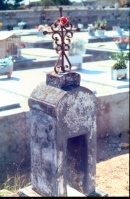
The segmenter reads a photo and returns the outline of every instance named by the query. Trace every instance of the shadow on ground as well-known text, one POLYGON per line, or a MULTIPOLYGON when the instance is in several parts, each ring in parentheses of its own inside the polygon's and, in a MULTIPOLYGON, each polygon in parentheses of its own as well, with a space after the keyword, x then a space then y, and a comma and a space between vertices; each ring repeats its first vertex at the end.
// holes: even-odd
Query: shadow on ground
POLYGON ((129 143, 129 132, 125 133, 120 133, 119 135, 111 136, 107 136, 106 138, 98 139, 97 142, 97 163, 102 162, 100 161, 105 161, 109 159, 113 158, 117 156, 129 153, 129 149, 128 147, 125 149, 121 149, 120 145, 123 143, 129 143))

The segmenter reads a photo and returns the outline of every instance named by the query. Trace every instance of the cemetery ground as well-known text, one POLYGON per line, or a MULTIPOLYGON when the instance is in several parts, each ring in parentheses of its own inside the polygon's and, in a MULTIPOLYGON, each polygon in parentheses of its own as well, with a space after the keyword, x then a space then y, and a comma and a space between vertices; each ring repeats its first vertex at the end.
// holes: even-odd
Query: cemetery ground
MULTIPOLYGON (((102 138, 97 140, 97 154, 96 175, 96 187, 108 193, 108 196, 122 196, 126 197, 129 196, 129 150, 128 145, 127 145, 123 147, 123 143, 129 143, 129 133, 124 133, 119 135, 113 136, 106 136, 106 138, 102 138)), ((31 181, 30 178, 31 174, 30 165, 15 165, 15 164, 7 167, 0 171, 1 180, 0 181, 0 186, 1 190, 4 189, 11 190, 11 195, 15 197, 16 196, 18 196, 18 190, 23 187, 30 185, 31 181)))

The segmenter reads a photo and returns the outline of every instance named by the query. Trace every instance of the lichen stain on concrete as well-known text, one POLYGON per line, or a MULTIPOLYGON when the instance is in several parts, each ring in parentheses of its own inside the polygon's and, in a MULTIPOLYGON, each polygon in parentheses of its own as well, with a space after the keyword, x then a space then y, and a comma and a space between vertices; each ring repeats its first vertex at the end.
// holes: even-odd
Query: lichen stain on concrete
MULTIPOLYGON (((52 196, 66 196, 66 189, 67 181, 72 184, 72 187, 86 194, 89 194, 88 187, 91 183, 90 191, 94 191, 94 187, 93 183, 95 172, 95 155, 94 155, 96 148, 95 144, 96 142, 96 105, 97 100, 94 94, 89 90, 76 84, 76 86, 70 87, 72 83, 70 78, 69 81, 64 89, 60 89, 56 87, 52 87, 48 85, 42 87, 42 85, 37 88, 38 92, 35 90, 32 94, 29 102, 31 109, 31 146, 32 168, 32 172, 33 178, 32 183, 33 187, 38 193, 42 195, 52 196), (72 153, 72 162, 68 165, 68 160, 66 161, 67 156, 69 157, 70 152, 67 148, 66 150, 68 138, 70 138, 70 148, 74 148, 79 152, 72 153), (90 173, 92 176, 88 176, 86 172, 90 173), (80 140, 81 144, 82 145, 78 145, 80 140), (86 156, 86 155, 88 155, 88 161, 86 156), (85 168, 86 165, 87 171, 85 168), (81 136, 79 140, 79 136, 81 136), (84 145, 84 149, 82 149, 84 145)), ((60 86, 64 85, 62 81, 61 80, 60 86)), ((57 83, 59 80, 56 79, 57 83)), ((79 80, 76 81, 79 83, 79 80)))
POLYGON ((93 101, 93 96, 88 93, 85 93, 81 91, 79 92, 77 92, 71 95, 67 95, 67 97, 63 98, 59 105, 59 111, 62 112, 65 105, 66 107, 66 111, 64 117, 63 115, 63 120, 67 125, 67 126, 73 133, 77 133, 79 131, 80 127, 80 126, 84 126, 88 128, 89 132, 90 131, 93 124, 93 120, 92 119, 95 108, 94 99, 93 101))

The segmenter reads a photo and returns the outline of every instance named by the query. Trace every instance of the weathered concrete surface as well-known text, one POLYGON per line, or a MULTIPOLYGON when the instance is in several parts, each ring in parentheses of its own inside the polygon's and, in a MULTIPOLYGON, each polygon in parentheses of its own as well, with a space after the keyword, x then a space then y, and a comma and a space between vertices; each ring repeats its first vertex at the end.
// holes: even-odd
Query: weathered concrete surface
MULTIPOLYGON (((24 70, 38 68, 42 68, 50 66, 52 67, 55 63, 58 57, 58 55, 54 49, 35 48, 26 48, 21 50, 21 57, 17 58, 14 63, 14 70, 24 70)), ((84 54, 83 57, 83 62, 89 62, 95 59, 94 58, 91 54, 84 54)))
MULTIPOLYGON (((116 45, 114 41, 110 41, 112 42, 99 42, 91 43, 87 43, 86 48, 86 53, 88 54, 92 54, 94 57, 94 61, 107 60, 111 54, 116 52, 120 52, 120 51, 116 45)), ((123 51, 125 52, 129 52, 129 50, 130 46, 128 45, 126 50, 123 51)), ((114 34, 114 31, 113 32, 114 34)))
MULTIPOLYGON (((42 196, 36 193, 32 188, 32 186, 27 186, 29 187, 25 187, 19 190, 19 197, 45 197, 47 196, 42 196)), ((86 195, 85 195, 80 192, 79 192, 73 188, 68 185, 67 186, 67 197, 86 197, 86 195)), ((101 190, 100 189, 96 187, 95 192, 89 195, 88 197, 107 197, 108 195, 105 191, 101 190)))
POLYGON ((71 89, 67 87, 71 86, 73 87, 76 86, 80 86, 80 83, 81 77, 78 73, 72 72, 58 75, 54 73, 56 72, 51 72, 53 73, 48 73, 46 76, 46 85, 52 86, 60 89, 65 89, 66 91, 66 88, 71 89))
POLYGON ((44 197, 35 192, 32 188, 32 186, 28 186, 28 187, 21 188, 19 191, 19 197, 44 197))
MULTIPOLYGON (((54 49, 49 49, 49 46, 48 49, 42 48, 26 48, 21 50, 21 57, 16 59, 16 60, 14 63, 14 70, 22 70, 34 68, 43 68, 49 66, 49 67, 54 65, 58 57, 58 55, 54 49)), ((120 51, 117 47, 115 43, 113 41, 109 42, 104 42, 100 41, 102 42, 92 43, 87 43, 86 46, 86 50, 85 54, 82 55, 83 59, 83 63, 87 62, 92 62, 106 60, 110 60, 109 57, 113 52, 118 52, 120 51)), ((88 39, 87 37, 87 33, 83 33, 78 33, 79 35, 79 37, 88 39)), ((124 52, 128 52, 129 50, 129 44, 127 48, 128 49, 124 52)))
POLYGON ((21 112, 17 114, 12 114, 8 116, 0 116, 0 167, 4 167, 8 165, 15 164, 19 164, 17 165, 24 164, 30 164, 30 136, 29 132, 30 126, 29 112, 21 112))
POLYGON ((37 30, 36 35, 22 36, 21 37, 21 41, 24 42, 24 43, 27 49, 28 48, 42 48, 53 49, 53 40, 50 35, 46 36, 44 36, 42 32, 40 32, 41 34, 40 36, 38 35, 39 33, 37 30))
POLYGON ((0 103, 0 112, 6 110, 12 109, 15 108, 19 108, 20 107, 20 103, 16 95, 12 94, 9 93, 3 90, 0 90, 0 96, 4 96, 4 100, 3 98, 1 98, 0 103))
POLYGON ((80 80, 80 75, 73 72, 62 75, 50 74, 50 78, 47 78, 47 85, 41 83, 32 93, 29 100, 31 127, 31 157, 32 179, 32 189, 39 194, 49 196, 67 196, 67 182, 77 190, 86 195, 88 195, 95 191, 96 154, 96 132, 97 128, 96 121, 96 98, 92 91, 84 87, 79 86, 80 80), (49 81, 51 82, 51 86, 49 85, 49 81))
POLYGON ((128 132, 129 128, 129 92, 124 92, 122 93, 117 93, 112 95, 100 96, 98 98, 98 104, 97 119, 98 137, 104 137, 104 135, 117 135, 120 133, 128 132))

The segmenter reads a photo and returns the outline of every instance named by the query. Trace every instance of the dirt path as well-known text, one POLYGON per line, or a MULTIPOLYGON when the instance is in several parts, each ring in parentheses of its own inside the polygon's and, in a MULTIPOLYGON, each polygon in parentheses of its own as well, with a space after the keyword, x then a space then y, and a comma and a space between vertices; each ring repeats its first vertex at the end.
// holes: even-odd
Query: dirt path
POLYGON ((119 136, 107 137, 106 139, 98 140, 98 145, 97 156, 96 175, 96 186, 104 191, 108 193, 108 196, 129 196, 129 149, 127 146, 124 150, 120 147, 124 145, 121 143, 129 143, 129 134, 127 133, 125 134, 120 134, 119 136))

